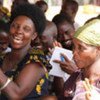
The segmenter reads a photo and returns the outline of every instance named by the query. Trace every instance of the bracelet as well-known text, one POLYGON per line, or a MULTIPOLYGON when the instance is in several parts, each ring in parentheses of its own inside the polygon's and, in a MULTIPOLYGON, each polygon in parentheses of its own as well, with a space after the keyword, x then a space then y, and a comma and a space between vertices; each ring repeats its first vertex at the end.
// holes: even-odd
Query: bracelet
POLYGON ((9 77, 6 82, 0 89, 0 91, 4 89, 6 86, 7 88, 7 85, 12 81, 9 77))

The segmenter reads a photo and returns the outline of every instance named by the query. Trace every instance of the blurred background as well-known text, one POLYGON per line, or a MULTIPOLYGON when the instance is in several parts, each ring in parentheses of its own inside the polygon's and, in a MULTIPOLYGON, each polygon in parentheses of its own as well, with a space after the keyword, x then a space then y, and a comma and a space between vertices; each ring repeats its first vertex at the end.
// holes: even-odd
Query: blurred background
MULTIPOLYGON (((87 20, 98 15, 99 13, 100 15, 100 0, 76 0, 79 4, 80 5, 76 16, 75 19, 75 20, 80 26, 84 24, 86 20, 87 20)), ((62 3, 64 0, 43 0, 47 2, 49 7, 46 13, 46 16, 48 20, 52 20, 53 17, 60 12, 61 7, 62 3)), ((11 11, 11 8, 13 0, 0 0, 0 4, 7 8, 8 8, 9 12, 11 11)), ((29 0, 30 3, 34 3, 39 0, 29 0)))

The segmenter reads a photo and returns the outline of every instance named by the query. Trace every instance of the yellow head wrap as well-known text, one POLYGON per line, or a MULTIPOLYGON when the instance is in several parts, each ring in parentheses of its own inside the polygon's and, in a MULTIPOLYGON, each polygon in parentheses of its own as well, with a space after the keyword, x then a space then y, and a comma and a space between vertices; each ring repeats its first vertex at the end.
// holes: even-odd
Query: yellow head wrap
POLYGON ((96 19, 88 23, 82 27, 79 28, 74 35, 74 37, 87 44, 96 46, 100 46, 100 19, 96 19))

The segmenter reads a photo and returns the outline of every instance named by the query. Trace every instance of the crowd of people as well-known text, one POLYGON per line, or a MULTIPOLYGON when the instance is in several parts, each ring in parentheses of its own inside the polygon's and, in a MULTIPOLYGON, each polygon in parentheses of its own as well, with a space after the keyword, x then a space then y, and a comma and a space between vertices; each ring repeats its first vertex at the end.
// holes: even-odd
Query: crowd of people
POLYGON ((100 61, 100 28, 99 30, 100 22, 100 15, 97 16, 86 21, 86 23, 80 28, 75 21, 75 17, 77 13, 79 5, 75 0, 66 0, 62 3, 61 10, 59 14, 55 15, 52 21, 47 20, 45 13, 48 9, 48 4, 42 0, 38 1, 34 4, 30 4, 27 0, 14 0, 13 3, 11 13, 1 6, 0 9, 0 100, 99 100, 100 96, 100 65, 99 67, 100 61), (70 75, 70 77, 65 81, 61 77, 50 75, 49 76, 49 72, 52 68, 49 62, 51 58, 53 51, 56 46, 73 51, 73 58, 74 62, 68 59, 67 54, 61 54, 65 61, 61 61, 56 59, 53 61, 61 66, 61 70, 70 75))

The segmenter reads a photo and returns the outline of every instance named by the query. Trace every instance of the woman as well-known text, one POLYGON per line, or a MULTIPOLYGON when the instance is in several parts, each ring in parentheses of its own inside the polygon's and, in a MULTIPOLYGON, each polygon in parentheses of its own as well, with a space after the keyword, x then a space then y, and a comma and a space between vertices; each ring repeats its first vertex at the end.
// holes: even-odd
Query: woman
MULTIPOLYGON (((94 20, 88 23, 82 27, 80 28, 79 29, 74 35, 73 42, 74 43, 73 56, 75 62, 78 68, 82 70, 78 72, 78 71, 72 74, 70 78, 65 82, 64 86, 64 90, 63 94, 64 96, 63 100, 72 100, 72 98, 73 98, 76 86, 76 82, 82 80, 82 81, 86 78, 88 78, 90 82, 91 81, 93 86, 94 86, 99 89, 100 89, 100 72, 98 71, 100 68, 100 30, 99 28, 100 24, 100 20, 96 19, 97 20, 94 20), (95 70, 97 71, 94 71, 95 70), (99 74, 96 74, 97 73, 99 74)), ((85 84, 85 86, 83 86, 86 91, 89 91, 89 94, 91 94, 91 91, 85 87, 89 86, 87 85, 91 85, 88 81, 88 84, 85 84)), ((86 95, 86 98, 89 98, 90 95, 86 95)), ((59 99, 60 100, 62 97, 59 99)), ((90 99, 86 99, 88 100, 90 99)))
POLYGON ((43 95, 46 95, 48 91, 47 90, 47 84, 48 86, 47 80, 48 82, 47 75, 47 70, 46 68, 48 63, 46 61, 44 53, 42 51, 35 48, 35 49, 31 47, 31 41, 35 42, 34 41, 37 36, 42 33, 45 27, 45 23, 46 21, 45 17, 43 13, 37 6, 29 4, 23 4, 25 5, 21 5, 14 9, 11 15, 10 22, 10 35, 9 33, 10 40, 10 44, 12 48, 12 51, 6 55, 1 69, 0 70, 0 88, 1 94, 0 99, 3 100, 26 100, 36 100, 43 95))

